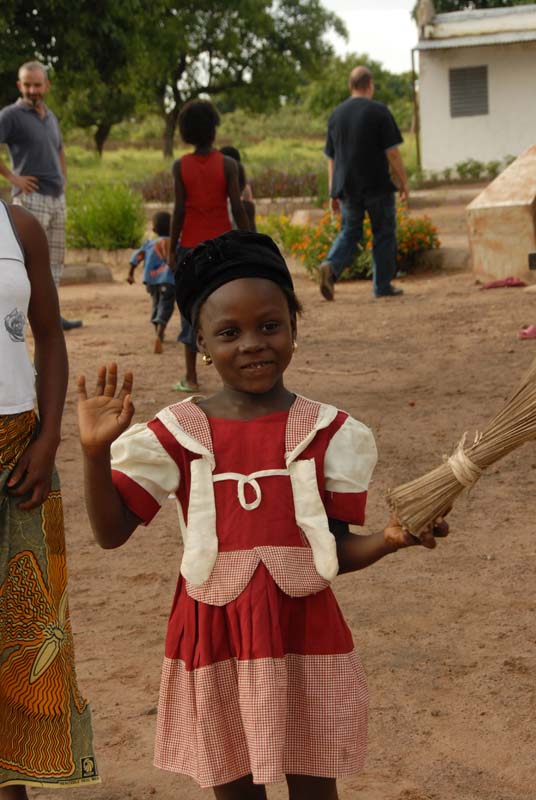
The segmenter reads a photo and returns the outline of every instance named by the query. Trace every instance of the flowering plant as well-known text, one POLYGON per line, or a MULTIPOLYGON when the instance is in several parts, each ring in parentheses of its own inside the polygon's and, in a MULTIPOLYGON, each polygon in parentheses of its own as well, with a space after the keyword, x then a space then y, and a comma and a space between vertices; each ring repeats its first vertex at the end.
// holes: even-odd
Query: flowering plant
MULTIPOLYGON (((329 249, 339 232, 341 225, 341 215, 333 215, 327 210, 315 226, 301 226, 301 235, 287 247, 283 237, 279 237, 283 246, 300 259, 311 276, 315 276, 321 263, 327 256, 329 249)), ((397 264, 402 268, 411 268, 414 257, 418 252, 439 247, 440 243, 436 228, 428 217, 410 217, 405 206, 397 205, 397 264)), ((362 240, 354 261, 345 270, 340 279, 370 278, 372 272, 372 236, 370 220, 367 215, 364 221, 362 240)))

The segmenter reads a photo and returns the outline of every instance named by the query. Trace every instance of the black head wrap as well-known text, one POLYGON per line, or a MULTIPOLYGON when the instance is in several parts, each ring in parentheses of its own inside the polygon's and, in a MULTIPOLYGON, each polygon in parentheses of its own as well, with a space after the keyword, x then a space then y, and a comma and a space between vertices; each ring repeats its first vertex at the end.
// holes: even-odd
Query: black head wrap
POLYGON ((262 234, 240 230, 233 230, 216 238, 205 241, 187 253, 177 266, 175 278, 176 296, 179 307, 182 313, 191 324, 195 325, 200 307, 210 294, 222 285, 238 278, 255 277, 268 279, 293 291, 293 284, 289 270, 277 246, 269 236, 262 234))

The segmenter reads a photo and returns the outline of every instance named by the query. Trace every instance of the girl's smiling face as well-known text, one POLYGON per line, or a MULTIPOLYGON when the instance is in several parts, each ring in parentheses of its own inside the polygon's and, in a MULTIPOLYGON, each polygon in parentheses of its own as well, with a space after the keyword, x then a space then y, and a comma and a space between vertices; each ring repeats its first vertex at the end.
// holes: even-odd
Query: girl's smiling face
POLYGON ((241 278, 229 282, 218 288, 207 298, 200 311, 198 338, 200 351, 210 356, 224 384, 234 390, 251 394, 264 394, 283 384, 282 376, 292 358, 295 335, 295 321, 292 320, 286 296, 275 282, 261 278, 241 278))

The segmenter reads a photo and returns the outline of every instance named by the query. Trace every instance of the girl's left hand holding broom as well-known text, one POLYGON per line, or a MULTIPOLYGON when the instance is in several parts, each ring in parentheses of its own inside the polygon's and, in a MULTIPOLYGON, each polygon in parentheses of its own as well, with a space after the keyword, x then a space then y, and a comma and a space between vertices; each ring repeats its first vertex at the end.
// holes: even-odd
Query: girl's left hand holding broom
POLYGON ((423 476, 389 491, 387 495, 389 506, 404 528, 419 538, 433 520, 447 513, 454 501, 465 488, 471 488, 481 476, 483 470, 526 442, 536 438, 536 360, 503 408, 475 438, 472 444, 465 448, 466 434, 461 440, 452 456, 440 466, 423 476))

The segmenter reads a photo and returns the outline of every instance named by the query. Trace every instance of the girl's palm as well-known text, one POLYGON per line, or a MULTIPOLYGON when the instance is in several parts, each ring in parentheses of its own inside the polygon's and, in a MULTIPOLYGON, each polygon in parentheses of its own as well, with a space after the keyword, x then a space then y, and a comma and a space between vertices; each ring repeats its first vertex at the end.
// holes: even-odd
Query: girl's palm
POLYGON ((134 411, 131 396, 133 381, 132 372, 126 372, 120 389, 116 395, 117 385, 117 365, 113 363, 107 367, 103 366, 99 367, 97 381, 94 395, 88 399, 84 374, 79 377, 77 382, 78 388, 78 413, 81 444, 86 451, 108 447, 130 425, 134 411))

